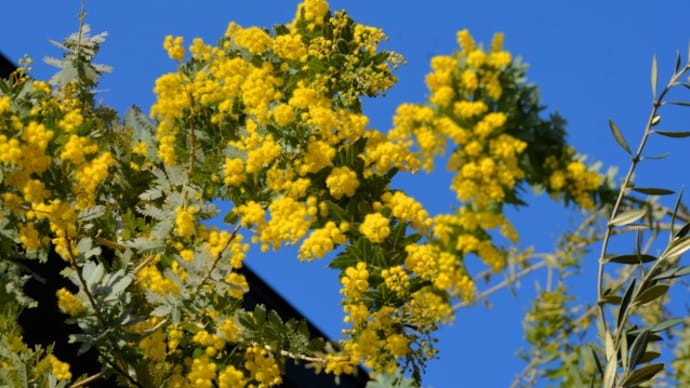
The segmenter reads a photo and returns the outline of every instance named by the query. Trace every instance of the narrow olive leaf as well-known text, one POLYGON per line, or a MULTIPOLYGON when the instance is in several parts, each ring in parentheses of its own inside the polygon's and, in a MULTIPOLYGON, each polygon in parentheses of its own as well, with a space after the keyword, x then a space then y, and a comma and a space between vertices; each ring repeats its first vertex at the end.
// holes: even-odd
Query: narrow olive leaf
POLYGON ((626 336, 621 336, 619 340, 619 349, 618 353, 621 360, 621 366, 623 369, 623 371, 629 370, 628 357, 628 337, 626 336))
POLYGON ((593 346, 590 345, 590 349, 594 359, 598 371, 603 377, 604 371, 601 362, 598 357, 596 352, 593 346))
POLYGON ((676 270, 674 274, 674 277, 678 277, 687 276, 689 273, 690 275, 690 266, 685 266, 676 270))
POLYGON ((669 152, 665 152, 657 155, 651 156, 647 156, 641 157, 641 160, 657 160, 664 159, 671 155, 669 152))
POLYGON ((663 331, 679 324, 683 322, 683 320, 681 319, 670 319, 665 321, 664 321, 657 324, 649 328, 650 332, 655 333, 663 331))
POLYGON ((672 240, 663 253, 660 257, 660 259, 663 259, 680 255, 686 252, 690 247, 690 236, 686 236, 684 237, 672 240))
POLYGON ((676 199, 676 201, 674 205, 672 216, 670 224, 671 226, 671 232, 669 238, 669 243, 675 239, 676 237, 673 232, 673 231, 675 227, 677 216, 678 211, 682 202, 682 200, 684 188, 681 188, 681 190, 676 199))
POLYGON ((675 192, 671 190, 660 188, 649 188, 635 187, 631 190, 644 194, 651 195, 667 195, 674 194, 675 192))
POLYGON ((632 209, 621 213, 615 216, 610 222, 611 225, 616 226, 626 225, 632 223, 636 221, 646 214, 646 209, 632 209))
POLYGON ((605 345, 606 359, 610 362, 612 358, 616 357, 616 350, 614 346, 613 339, 610 332, 609 334, 608 330, 605 334, 605 338, 604 339, 605 345))
POLYGON ((649 362, 659 357, 660 357, 661 353, 653 351, 647 351, 649 352, 645 352, 639 361, 640 364, 649 362))
POLYGON ((654 261, 657 259, 656 257, 651 255, 645 254, 631 254, 629 255, 622 255, 614 256, 608 259, 608 262, 623 264, 633 265, 643 263, 654 261))
POLYGON ((688 273, 690 273, 690 266, 685 266, 680 268, 672 268, 662 272, 655 275, 650 279, 653 281, 671 279, 686 275, 688 273), (682 273, 678 275, 679 272, 683 272, 682 273))
POLYGON ((656 130, 653 132, 663 136, 674 138, 681 138, 690 137, 690 131, 662 131, 656 130))
POLYGON ((624 318, 626 315, 625 313, 627 309, 631 299, 635 286, 636 282, 636 278, 633 278, 625 292, 619 308, 617 320, 617 327, 621 328, 624 323, 624 318))
POLYGON ((657 373, 664 369, 664 363, 659 363, 646 366, 632 373, 629 377, 625 379, 621 385, 627 387, 631 386, 647 381, 651 380, 657 373))
POLYGON ((690 222, 689 222, 685 224, 678 230, 678 231, 673 234, 673 238, 681 238, 686 236, 690 230, 690 222))
POLYGON ((629 365, 633 368, 639 363, 646 350, 648 342, 649 330, 647 329, 642 332, 641 334, 636 337, 631 347, 630 355, 629 360, 629 365))
POLYGON ((668 101, 667 104, 669 104, 681 106, 690 106, 690 102, 686 101, 668 101))
POLYGON ((679 50, 677 50, 676 54, 676 58, 674 68, 674 74, 678 72, 680 68, 681 64, 681 55, 679 50))
POLYGON ((646 289, 638 295, 634 302, 638 305, 643 305, 647 303, 651 302, 664 295, 665 295, 669 288, 669 285, 663 284, 656 284, 646 289))
POLYGON ((615 352, 612 358, 608 360, 607 365, 604 376, 603 382, 603 386, 607 388, 611 388, 614 386, 616 374, 617 366, 617 358, 615 352))
POLYGON ((612 133, 615 139, 620 146, 630 155, 632 155, 632 153, 625 139, 613 120, 609 119, 609 126, 612 133))

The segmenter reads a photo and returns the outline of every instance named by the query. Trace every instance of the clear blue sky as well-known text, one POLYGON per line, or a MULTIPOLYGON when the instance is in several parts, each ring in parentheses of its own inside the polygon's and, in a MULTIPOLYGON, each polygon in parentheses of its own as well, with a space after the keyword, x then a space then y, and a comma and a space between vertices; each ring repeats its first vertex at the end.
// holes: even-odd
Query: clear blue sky
MULTIPOLYGON (((663 83, 671 72, 676 48, 688 55, 690 1, 678 0, 657 3, 638 1, 475 1, 431 0, 423 2, 331 0, 331 9, 346 8, 357 21, 381 27, 391 37, 385 48, 401 52, 409 63, 397 72, 400 82, 382 99, 367 102, 365 109, 373 127, 388 130, 395 107, 403 101, 422 102, 426 98, 424 79, 431 56, 456 50, 455 32, 467 27, 477 40, 488 41, 496 30, 506 34, 506 47, 531 65, 527 76, 541 88, 543 101, 551 110, 558 110, 569 122, 570 141, 581 152, 608 165, 627 167, 627 160, 610 135, 606 120, 613 117, 632 145, 636 145, 649 112, 651 98, 649 72, 652 55, 657 53, 663 83)), ((188 43, 196 35, 214 43, 232 19, 244 26, 269 26, 291 20, 297 0, 229 1, 91 1, 87 3, 88 20, 94 32, 108 31, 109 37, 96 62, 112 65, 114 71, 103 79, 101 101, 123 112, 131 104, 139 105, 147 112, 153 100, 152 86, 156 77, 175 68, 161 47, 165 34, 183 35, 188 43)), ((429 363, 424 386, 445 387, 506 387, 525 365, 514 354, 522 343, 522 317, 539 276, 522 280, 518 299, 505 292, 494 297, 492 311, 480 306, 459 312, 454 325, 441 330, 440 359, 429 363)), ((336 272, 327 269, 325 261, 299 265, 293 250, 250 258, 248 264, 328 334, 337 337, 342 325, 336 272)), ((0 27, 0 50, 14 62, 27 52, 36 60, 35 76, 46 79, 53 71, 39 61, 43 56, 61 54, 48 43, 48 39, 59 40, 76 29, 79 1, 36 0, 29 2, 4 2, 0 27)), ((554 236, 569 226, 568 213, 541 196, 532 207, 512 214, 524 246, 535 245, 539 250, 551 249, 554 236)), ((675 188, 690 182, 686 167, 689 161, 688 142, 676 142, 671 163, 643 165, 638 175, 645 186, 658 185, 675 188)), ((408 178, 398 182, 437 213, 454 203, 444 177, 419 175, 414 186, 408 178)), ((595 255, 584 262, 585 272, 578 286, 593 301, 595 255)), ((674 121, 667 129, 690 130, 687 119, 674 121)), ((668 141, 650 143, 651 152, 668 150, 668 141)))

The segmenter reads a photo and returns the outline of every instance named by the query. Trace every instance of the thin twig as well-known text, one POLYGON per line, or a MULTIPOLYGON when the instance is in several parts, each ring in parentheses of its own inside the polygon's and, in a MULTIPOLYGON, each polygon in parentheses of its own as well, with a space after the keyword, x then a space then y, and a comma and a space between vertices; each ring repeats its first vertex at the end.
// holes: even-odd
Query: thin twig
MULTIPOLYGON (((492 294, 508 286, 518 280, 524 277, 530 273, 548 265, 547 260, 544 258, 543 260, 511 276, 509 276, 503 281, 476 295, 476 296, 472 301, 468 302, 461 301, 452 307, 452 311, 456 311, 462 308, 470 306, 477 302, 485 299, 492 294)), ((538 254, 533 256, 536 257, 541 256, 538 254)))
POLYGON ((71 385, 70 388, 77 388, 93 382, 102 377, 102 373, 100 372, 90 376, 89 376, 71 385))

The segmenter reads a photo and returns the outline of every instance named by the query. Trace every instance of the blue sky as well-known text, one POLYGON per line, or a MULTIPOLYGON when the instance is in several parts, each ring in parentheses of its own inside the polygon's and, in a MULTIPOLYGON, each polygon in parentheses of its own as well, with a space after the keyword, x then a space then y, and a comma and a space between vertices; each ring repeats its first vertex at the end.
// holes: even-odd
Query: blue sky
MULTIPOLYGON (((604 163, 627 169, 628 160, 609 134, 607 119, 614 118, 632 146, 637 144, 649 112, 651 98, 649 72, 652 55, 658 55, 661 85, 669 78, 677 48, 686 56, 690 31, 686 18, 690 11, 690 2, 681 0, 667 1, 653 7, 652 2, 554 1, 473 1, 431 0, 423 2, 331 0, 331 9, 346 8, 357 21, 381 27, 391 37, 385 48, 402 53, 408 61, 398 72, 399 82, 385 97, 364 104, 372 126, 387 131, 395 108, 402 102, 422 102, 426 98, 424 79, 431 56, 456 50, 455 32, 467 27, 477 40, 489 41, 495 31, 505 32, 507 49, 530 64, 528 79, 540 86, 542 101, 552 110, 558 110, 569 122, 569 139, 578 151, 604 163)), ((212 43, 223 33, 229 20, 248 25, 269 26, 291 20, 297 1, 274 0, 254 1, 141 1, 88 1, 87 18, 94 32, 108 31, 109 36, 97 61, 114 67, 100 85, 102 102, 123 111, 133 103, 147 111, 153 101, 152 85, 156 77, 175 68, 161 47, 165 34, 183 35, 188 43, 197 35, 212 43)), ((507 387, 525 365, 514 354, 522 343, 521 319, 541 275, 524 279, 516 299, 508 291, 494 295, 492 310, 479 306, 458 312, 455 324, 440 331, 440 359, 430 362, 424 382, 425 386, 507 387)), ((331 336, 338 336, 342 318, 336 273, 327 269, 325 261, 299 265, 292 250, 249 258, 249 265, 331 336)), ((5 2, 0 27, 0 50, 14 62, 27 52, 36 62, 34 75, 47 79, 53 71, 39 61, 44 55, 60 55, 47 39, 60 40, 76 29, 79 1, 36 0, 31 2, 5 2)), ((553 247, 553 239, 570 225, 570 214, 543 197, 537 197, 530 208, 512 212, 512 219, 522 236, 521 246, 535 245, 541 251, 553 247)), ((649 147, 651 154, 671 150, 671 161, 642 164, 638 174, 642 186, 654 185, 676 189, 690 181, 686 167, 689 161, 688 143, 653 139, 649 147)), ((454 204, 445 176, 418 176, 397 181, 436 213, 454 204)), ((578 293, 593 301, 595 261, 594 253, 584 261, 585 270, 578 284, 578 293)), ((688 120, 672 114, 664 129, 689 130, 688 120)))

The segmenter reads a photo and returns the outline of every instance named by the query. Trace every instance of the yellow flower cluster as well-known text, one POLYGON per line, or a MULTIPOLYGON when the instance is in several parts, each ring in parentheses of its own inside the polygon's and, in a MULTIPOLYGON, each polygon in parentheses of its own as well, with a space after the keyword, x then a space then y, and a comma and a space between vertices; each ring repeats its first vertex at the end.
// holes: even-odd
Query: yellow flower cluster
POLYGON ((439 323, 446 323, 452 321, 453 318, 451 306, 440 296, 430 289, 426 288, 412 293, 412 298, 408 306, 404 308, 412 317, 411 324, 418 325, 424 327, 436 325, 439 323))
POLYGON ((217 365, 205 355, 192 359, 190 371, 187 375, 187 381, 192 386, 200 388, 209 388, 213 387, 213 381, 215 380, 216 376, 217 365))
POLYGON ((169 351, 173 352, 177 349, 184 334, 180 327, 177 325, 169 325, 167 329, 167 344, 169 351))
POLYGON ((225 346, 225 340, 217 335, 211 334, 204 330, 200 330, 193 336, 192 341, 204 347, 205 354, 210 357, 215 357, 225 346))
POLYGON ((115 160, 109 152, 105 152, 88 162, 84 163, 77 167, 75 174, 77 182, 74 188, 75 193, 77 197, 75 207, 77 209, 86 209, 94 206, 97 196, 97 189, 100 184, 105 181, 108 176, 109 170, 115 164, 115 160))
MULTIPOLYGON (((511 62, 511 55, 502 49, 502 35, 496 34, 488 53, 478 47, 467 30, 462 30, 456 35, 461 49, 452 56, 438 56, 431 60, 432 72, 425 78, 429 89, 431 106, 404 104, 399 107, 394 118, 394 127, 388 134, 389 139, 400 144, 414 140, 421 166, 429 172, 433 167, 433 160, 445 151, 447 141, 451 140, 456 145, 448 160, 448 169, 455 172, 451 187, 463 205, 457 215, 444 215, 437 217, 433 234, 449 249, 465 253, 475 253, 495 270, 500 270, 505 262, 502 252, 488 241, 488 230, 498 227, 512 239, 517 237, 512 227, 504 220, 492 226, 476 223, 471 225, 464 219, 475 213, 485 218, 487 214, 500 215, 502 205, 524 176, 518 160, 527 147, 526 143, 505 132, 508 119, 506 113, 490 109, 501 98, 502 88, 499 75, 511 62)), ((433 280, 438 289, 454 289, 455 295, 471 295, 474 287, 472 281, 462 286, 467 275, 461 267, 437 252, 431 253, 427 247, 408 254, 409 268, 419 276, 433 280)))
POLYGON ((396 357, 401 357, 409 352, 409 343, 408 338, 404 336, 399 334, 393 334, 386 339, 386 343, 385 347, 396 357))
POLYGON ((136 277, 139 284, 144 288, 161 295, 174 294, 178 293, 178 288, 174 281, 164 276, 157 267, 156 264, 159 260, 158 256, 138 272, 137 272, 136 277))
POLYGON ((280 384, 282 379, 279 367, 276 361, 267 350, 253 346, 248 348, 245 353, 245 362, 244 366, 251 375, 251 379, 255 381, 259 384, 259 387, 268 387, 280 384))
POLYGON ((229 365, 221 371, 218 376, 218 384, 219 388, 226 388, 245 387, 248 382, 242 371, 237 369, 233 365, 229 365))
POLYGON ((47 356, 47 358, 50 364, 51 372, 55 377, 59 381, 68 381, 72 379, 72 375, 70 371, 70 366, 68 363, 60 361, 58 358, 51 354, 47 356))
POLYGON ((64 146, 60 156, 61 160, 70 162, 77 166, 82 164, 85 160, 85 157, 98 152, 98 145, 93 142, 90 138, 76 135, 77 134, 72 134, 67 142, 64 146))
POLYGON ((359 227, 359 231, 369 240, 374 243, 381 243, 387 238, 390 233, 389 219, 378 213, 372 213, 366 215, 365 219, 359 227))
MULTIPOLYGON (((348 339, 341 341, 347 357, 334 357, 334 362, 339 361, 339 367, 344 368, 348 363, 354 365, 363 359, 365 366, 382 372, 392 372, 397 367, 396 359, 406 355, 410 352, 411 338, 402 330, 399 322, 403 317, 403 309, 387 306, 383 306, 361 320, 352 320, 354 328, 343 331, 349 335, 348 339)), ((366 313, 366 307, 362 305, 346 305, 346 311, 350 311, 352 319, 356 317, 358 309, 363 309, 366 313)))
POLYGON ((43 203, 33 203, 33 210, 35 215, 38 220, 48 219, 51 231, 55 236, 51 241, 55 246, 55 251, 64 259, 68 261, 79 253, 72 239, 77 236, 77 216, 74 209, 69 203, 56 199, 47 204, 43 203))
POLYGON ((192 205, 190 205, 185 208, 179 205, 175 210, 176 215, 175 220, 175 228, 176 232, 181 238, 186 239, 191 237, 195 233, 196 227, 196 223, 194 217, 195 212, 196 214, 196 208, 192 205))
POLYGON ((42 239, 38 232, 35 228, 33 223, 27 223, 27 224, 19 226, 19 239, 25 249, 29 251, 37 249, 42 246, 45 239, 42 239))
POLYGON ((334 354, 326 354, 326 360, 325 373, 337 376, 344 374, 350 374, 354 372, 354 367, 351 360, 349 356, 345 356, 334 354))
POLYGON ((395 266, 388 269, 384 269, 381 274, 387 287, 396 294, 403 295, 409 286, 410 280, 409 276, 406 272, 402 266, 395 266))
POLYGON ((336 153, 335 149, 326 142, 317 140, 310 142, 307 146, 307 151, 304 155, 303 160, 298 166, 299 174, 303 176, 309 173, 315 173, 326 167, 332 166, 332 160, 336 153))
POLYGON ((400 191, 396 191, 391 196, 389 192, 383 199, 384 203, 390 207, 393 216, 404 222, 409 222, 412 227, 416 229, 420 229, 423 232, 431 226, 433 222, 428 213, 419 202, 400 191))
POLYGON ((358 262, 354 267, 348 267, 344 272, 344 274, 340 280, 343 287, 340 292, 347 298, 355 300, 361 299, 362 295, 369 290, 369 282, 368 284, 369 272, 366 263, 362 262, 358 262))
POLYGON ((183 41, 183 37, 180 36, 174 37, 171 35, 166 35, 163 46, 167 53, 170 58, 179 62, 183 60, 185 55, 185 50, 182 45, 183 41))
POLYGON ((75 128, 77 128, 84 123, 84 119, 81 112, 78 108, 75 107, 70 110, 66 112, 63 118, 58 122, 58 126, 66 132, 73 132, 75 128))
POLYGON ((230 286, 227 291, 229 295, 235 298, 240 299, 244 296, 245 293, 249 291, 249 285, 244 276, 236 272, 231 272, 226 276, 224 280, 230 286))
POLYGON ((356 173, 346 166, 333 168, 330 174, 326 180, 326 184, 333 198, 337 200, 341 199, 344 195, 348 197, 352 197, 359 186, 359 182, 356 173))
POLYGON ((65 288, 61 288, 56 293, 58 305, 61 311, 73 317, 81 315, 85 311, 85 307, 80 299, 65 288))
POLYGON ((189 106, 188 87, 187 82, 181 74, 177 73, 169 73, 158 78, 155 83, 154 92, 157 96, 155 103, 151 106, 151 117, 155 118, 159 120, 156 133, 156 138, 158 141, 158 155, 167 165, 171 165, 175 164, 177 160, 176 151, 176 144, 180 129, 176 121, 184 117, 185 111, 189 106))
POLYGON ((472 298, 475 292, 475 283, 469 279, 465 270, 461 263, 456 256, 439 248, 438 246, 429 244, 424 244, 420 245, 409 245, 406 247, 407 255, 405 261, 406 267, 416 275, 423 279, 432 281, 435 289, 448 292, 452 295, 460 297, 467 301, 472 298))
POLYGON ((157 330, 147 335, 139 341, 139 346, 142 350, 145 356, 156 362, 160 362, 164 360, 166 356, 166 340, 165 335, 161 330, 157 330))
POLYGON ((235 343, 240 337, 241 333, 241 329, 235 324, 234 320, 230 319, 225 319, 219 327, 219 332, 223 334, 225 338, 228 342, 235 343))
POLYGON ((254 213, 245 214, 245 222, 250 222, 257 221, 257 236, 253 237, 253 242, 260 242, 262 251, 266 251, 271 247, 276 250, 284 243, 288 245, 294 245, 305 236, 308 231, 311 224, 310 218, 310 214, 316 214, 316 207, 311 204, 298 201, 290 197, 285 196, 273 200, 269 205, 268 209, 271 216, 269 222, 263 222, 259 215, 264 213, 262 208, 261 213, 254 207, 240 209, 246 211, 251 211, 254 213))
POLYGON ((316 27, 323 24, 323 18, 328 12, 329 7, 327 2, 324 0, 306 0, 298 5, 297 12, 293 24, 303 19, 308 22, 307 28, 310 32, 316 27))
POLYGON ((314 230, 303 242, 299 250, 298 259, 310 261, 314 259, 320 259, 333 250, 338 245, 343 244, 348 240, 345 234, 349 229, 349 224, 343 221, 338 227, 333 221, 329 221, 321 228, 314 230))
MULTIPOLYGON (((601 186, 602 177, 599 173, 589 170, 583 162, 575 160, 568 163, 564 169, 558 169, 553 172, 549 179, 549 188, 555 192, 564 192, 574 199, 577 204, 584 209, 590 209, 596 206, 590 194, 601 186)), ((546 164, 558 164, 553 159, 546 164)))
POLYGON ((225 185, 232 186, 237 186, 241 184, 246 180, 246 176, 244 173, 245 168, 243 159, 238 158, 226 158, 225 161, 224 173, 224 177, 223 181, 225 185))
MULTIPOLYGON (((303 62, 306 60, 307 52, 307 48, 304 43, 302 36, 298 33, 293 32, 293 33, 276 36, 273 46, 274 51, 279 57, 291 60, 298 60, 303 62)), ((288 123, 292 121, 288 119, 288 123)))
POLYGON ((11 104, 11 100, 9 96, 0 96, 0 114, 3 114, 9 111, 10 109, 11 104))

